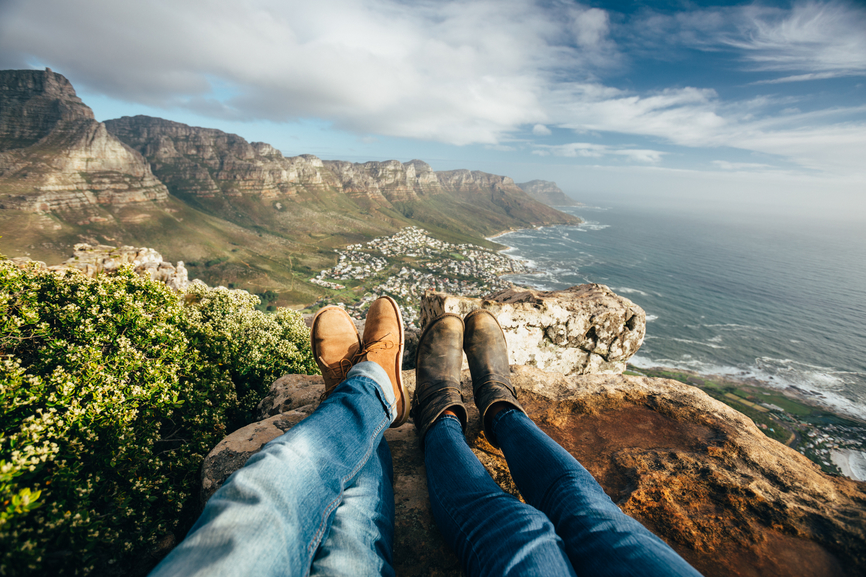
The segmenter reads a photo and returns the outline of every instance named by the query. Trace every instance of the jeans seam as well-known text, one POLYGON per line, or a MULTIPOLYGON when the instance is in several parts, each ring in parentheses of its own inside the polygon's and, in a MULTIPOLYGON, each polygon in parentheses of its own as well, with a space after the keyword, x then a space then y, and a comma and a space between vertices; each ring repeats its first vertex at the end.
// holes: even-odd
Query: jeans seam
POLYGON ((392 415, 393 414, 396 420, 396 408, 400 399, 395 398, 393 405, 387 401, 385 393, 382 389, 382 385, 373 379, 368 377, 359 375, 356 378, 364 379, 375 386, 376 395, 386 412, 390 422, 393 422, 392 415))
MULTIPOLYGON (((330 515, 339 505, 343 498, 345 484, 348 479, 356 475, 369 459, 373 449, 373 443, 370 442, 362 460, 350 473, 340 479, 340 483, 341 489, 338 495, 325 508, 318 528, 307 548, 307 570, 304 575, 309 575, 312 565, 313 557, 321 542, 325 526, 330 515)), ((373 433, 372 438, 377 435, 384 429, 386 424, 390 424, 387 416, 377 427, 373 433)))

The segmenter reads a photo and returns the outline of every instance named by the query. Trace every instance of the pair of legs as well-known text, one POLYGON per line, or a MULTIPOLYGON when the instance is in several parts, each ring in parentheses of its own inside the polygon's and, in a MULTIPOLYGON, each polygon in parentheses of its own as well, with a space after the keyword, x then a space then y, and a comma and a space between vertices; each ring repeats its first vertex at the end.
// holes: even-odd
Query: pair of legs
MULTIPOLYGON (((621 513, 585 469, 530 421, 514 398, 509 379, 504 337, 492 316, 486 313, 468 316, 465 340, 460 317, 435 320, 420 339, 414 417, 423 443, 432 507, 438 526, 470 575, 572 575, 576 572, 603 575, 698 575, 681 558, 636 522, 621 513), (500 445, 527 505, 499 490, 467 445, 463 436, 466 414, 460 394, 460 364, 464 347, 472 370, 475 395, 489 440, 500 445)), ((391 458, 383 433, 387 427, 402 424, 407 416, 407 400, 400 376, 403 342, 402 321, 394 301, 384 297, 373 304, 362 341, 346 313, 330 306, 316 315, 311 336, 313 349, 327 386, 324 400, 312 415, 255 454, 214 495, 184 541, 153 571, 152 575, 393 575, 392 559, 394 516, 391 458)))
POLYGON ((400 426, 408 417, 408 401, 400 374, 403 348, 402 320, 395 301, 386 297, 372 303, 362 339, 344 310, 328 306, 316 315, 311 333, 312 349, 326 383, 322 402, 310 416, 267 445, 231 476, 211 498, 187 537, 152 571, 151 576, 289 576, 320 575, 355 577, 367 575, 392 575, 394 512, 392 457, 382 434, 390 426, 400 426))
POLYGON ((463 320, 455 315, 443 315, 430 324, 419 342, 414 420, 422 436, 431 505, 440 532, 458 556, 466 574, 498 576, 600 575, 607 576, 648 575, 696 576, 700 575, 666 544, 618 508, 586 469, 535 425, 519 405, 510 382, 505 337, 494 317, 485 311, 474 311, 463 320), (526 504, 501 490, 468 447, 463 434, 466 412, 459 386, 463 351, 465 351, 472 376, 474 396, 488 441, 501 447, 512 476, 526 504))

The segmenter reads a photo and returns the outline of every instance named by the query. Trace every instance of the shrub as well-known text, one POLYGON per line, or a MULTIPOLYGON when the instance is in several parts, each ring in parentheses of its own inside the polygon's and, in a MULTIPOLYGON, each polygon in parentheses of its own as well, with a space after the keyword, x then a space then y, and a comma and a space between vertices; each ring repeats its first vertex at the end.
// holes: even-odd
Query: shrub
POLYGON ((298 315, 286 310, 270 316, 251 311, 257 299, 245 293, 194 285, 187 304, 163 284, 139 277, 126 268, 114 275, 90 279, 75 271, 59 275, 34 269, 22 270, 0 260, 0 547, 0 574, 116 574, 135 566, 147 569, 148 557, 162 539, 182 537, 194 517, 199 467, 205 455, 226 433, 230 419, 239 425, 276 375, 291 371, 310 371, 313 367, 306 329, 298 315))
POLYGON ((192 282, 187 291, 186 300, 191 306, 186 309, 194 341, 211 362, 226 368, 237 392, 238 404, 237 411, 230 414, 232 426, 240 426, 250 421, 253 410, 276 378, 287 373, 316 373, 317 369, 309 345, 309 331, 299 314, 287 309, 280 309, 274 314, 267 314, 256 309, 261 299, 245 291, 231 290, 222 287, 210 288, 200 282, 192 282))

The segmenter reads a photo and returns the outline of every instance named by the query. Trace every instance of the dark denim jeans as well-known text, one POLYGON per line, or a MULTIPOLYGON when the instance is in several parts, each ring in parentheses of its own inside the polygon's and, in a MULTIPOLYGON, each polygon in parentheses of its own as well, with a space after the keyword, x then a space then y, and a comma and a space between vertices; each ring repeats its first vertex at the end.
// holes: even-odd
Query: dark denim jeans
POLYGON ((459 421, 447 415, 428 430, 425 440, 425 461, 433 513, 442 534, 459 557, 467 575, 500 577, 508 575, 533 576, 575 575, 588 576, 679 576, 700 577, 698 573, 666 544, 636 521, 626 515, 614 504, 587 470, 520 411, 507 409, 494 417, 493 428, 525 504, 500 489, 466 444, 459 421))

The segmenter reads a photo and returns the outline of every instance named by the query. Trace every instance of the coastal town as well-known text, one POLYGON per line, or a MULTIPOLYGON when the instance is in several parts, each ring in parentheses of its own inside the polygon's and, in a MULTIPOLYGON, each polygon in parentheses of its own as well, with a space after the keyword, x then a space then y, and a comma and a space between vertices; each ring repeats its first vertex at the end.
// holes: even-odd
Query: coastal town
POLYGON ((336 292, 318 300, 311 308, 316 309, 327 304, 341 304, 354 319, 363 319, 371 302, 380 296, 391 296, 400 304, 405 323, 411 328, 417 328, 420 299, 424 292, 431 289, 460 296, 479 297, 513 286, 502 275, 524 273, 529 270, 525 262, 473 244, 452 244, 431 237, 422 228, 412 226, 404 228, 390 236, 376 238, 366 243, 349 245, 345 249, 337 250, 337 263, 334 267, 320 271, 310 282, 331 289, 336 292))

